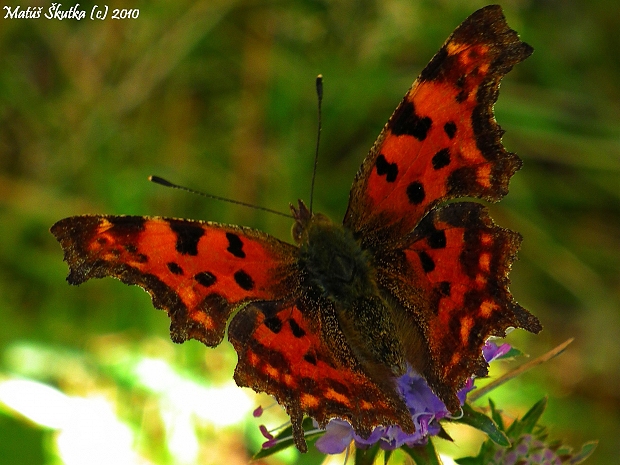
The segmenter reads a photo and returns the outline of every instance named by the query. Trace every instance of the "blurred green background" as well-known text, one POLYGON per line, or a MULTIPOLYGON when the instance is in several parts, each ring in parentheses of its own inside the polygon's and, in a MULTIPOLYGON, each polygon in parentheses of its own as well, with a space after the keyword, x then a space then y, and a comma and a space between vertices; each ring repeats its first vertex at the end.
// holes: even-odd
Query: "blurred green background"
MULTIPOLYGON (((0 455, 2 463, 38 464, 67 463, 245 463, 260 446, 257 424, 276 425, 286 417, 275 411, 256 421, 248 411, 267 399, 230 386, 236 355, 227 342, 212 351, 193 341, 177 347, 168 340, 168 319, 140 289, 109 279, 70 288, 64 280, 68 269, 48 227, 65 216, 89 213, 175 216, 249 225, 289 241, 290 220, 163 188, 147 182, 147 175, 157 174, 193 188, 286 212, 290 201, 309 196, 316 128, 315 75, 325 75, 322 141, 314 208, 339 219, 344 213, 353 176, 372 143, 409 86, 450 33, 468 15, 486 3, 475 1, 360 0, 316 1, 205 0, 197 2, 163 0, 130 4, 139 11, 138 19, 102 20, 0 19, 0 455), (220 424, 189 400, 208 405, 219 404, 221 396, 235 401, 223 411, 236 425, 220 424), (88 461, 76 451, 75 442, 83 445, 88 461), (87 408, 75 407, 84 399, 92 401, 87 408), (232 406, 245 406, 234 416, 232 406), (106 454, 120 454, 113 462, 106 454)), ((504 79, 496 111, 506 147, 522 157, 525 167, 513 177, 509 195, 492 209, 496 223, 523 233, 524 244, 511 276, 514 297, 542 320, 546 330, 537 337, 517 330, 508 340, 535 357, 570 337, 577 338, 563 355, 507 385, 492 396, 508 415, 517 416, 546 393, 550 405, 543 419, 554 438, 564 438, 575 446, 595 438, 601 442, 590 463, 617 464, 620 453, 620 274, 620 8, 616 1, 513 0, 502 3, 509 23, 537 51, 504 79)), ((469 438, 464 431, 455 456, 473 452, 480 438, 469 438)), ((298 457, 293 452, 270 459, 271 463, 290 462, 298 457)), ((320 463, 320 456, 303 457, 306 463, 320 463)), ((92 1, 79 4, 89 13, 92 1)), ((33 1, 21 7, 50 4, 33 1)))

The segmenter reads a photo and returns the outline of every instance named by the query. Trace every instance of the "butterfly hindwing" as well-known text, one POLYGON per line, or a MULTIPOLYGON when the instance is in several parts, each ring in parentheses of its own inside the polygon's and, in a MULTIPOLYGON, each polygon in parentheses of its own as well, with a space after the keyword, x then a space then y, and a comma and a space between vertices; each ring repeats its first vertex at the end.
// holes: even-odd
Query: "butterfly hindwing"
POLYGON ((484 343, 491 336, 504 336, 508 327, 522 328, 535 333, 542 330, 538 319, 516 303, 508 289, 508 274, 521 241, 519 234, 495 225, 482 204, 461 202, 434 209, 425 217, 407 239, 408 245, 400 250, 391 252, 378 270, 379 280, 397 299, 413 320, 419 321, 430 359, 421 373, 452 412, 459 409, 459 403, 455 393, 471 375, 484 376, 487 372, 487 365, 481 355, 484 343))
POLYGON ((63 247, 71 271, 67 279, 71 284, 79 284, 91 278, 114 277, 128 284, 135 284, 145 289, 152 296, 154 307, 167 310, 171 320, 171 337, 176 342, 192 339, 200 340, 210 347, 221 343, 229 316, 238 305, 247 301, 283 298, 297 289, 290 282, 297 248, 256 230, 197 221, 135 216, 85 216, 68 217, 56 223, 51 230, 63 247))
POLYGON ((346 365, 326 343, 324 332, 335 334, 331 331, 322 331, 320 314, 325 314, 324 309, 316 308, 302 312, 297 304, 281 305, 271 302, 247 305, 234 316, 229 328, 229 339, 240 357, 235 371, 235 380, 238 385, 250 387, 258 392, 263 391, 274 396, 279 403, 285 407, 291 419, 295 441, 299 450, 307 450, 301 427, 303 415, 313 417, 323 428, 332 417, 346 419, 352 424, 358 434, 367 437, 377 425, 399 424, 405 431, 414 432, 414 425, 406 406, 394 389, 384 389, 355 367, 346 365))

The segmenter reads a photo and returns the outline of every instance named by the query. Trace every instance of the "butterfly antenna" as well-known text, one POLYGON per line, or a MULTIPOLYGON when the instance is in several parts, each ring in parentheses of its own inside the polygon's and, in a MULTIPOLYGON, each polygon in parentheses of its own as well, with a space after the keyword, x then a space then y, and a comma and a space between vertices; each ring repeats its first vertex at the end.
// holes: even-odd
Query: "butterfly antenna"
POLYGON ((310 202, 310 211, 312 214, 313 208, 313 197, 315 181, 317 169, 319 150, 321 131, 322 126, 321 121, 321 110, 323 94, 323 77, 319 74, 316 79, 316 89, 318 100, 318 125, 316 147, 311 187, 310 202))
POLYGON ((209 194, 186 187, 175 184, 160 177, 152 175, 148 177, 148 180, 157 184, 167 187, 177 189, 199 195, 205 197, 238 205, 239 205, 255 209, 290 218, 292 218, 292 215, 287 214, 274 210, 231 199, 209 194))

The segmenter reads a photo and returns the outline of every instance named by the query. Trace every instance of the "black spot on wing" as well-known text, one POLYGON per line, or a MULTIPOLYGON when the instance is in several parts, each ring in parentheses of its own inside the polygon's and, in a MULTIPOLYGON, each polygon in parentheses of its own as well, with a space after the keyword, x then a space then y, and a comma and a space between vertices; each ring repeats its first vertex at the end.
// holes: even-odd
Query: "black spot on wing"
POLYGON ((197 273, 194 277, 194 280, 203 286, 208 288, 209 287, 213 285, 217 281, 216 276, 211 273, 207 271, 197 273))
POLYGON ((444 131, 449 138, 449 139, 453 139, 455 136, 457 131, 457 127, 455 123, 452 121, 450 121, 444 124, 444 131))
POLYGON ((431 257, 425 251, 421 251, 417 253, 419 257, 422 265, 423 270, 427 273, 432 272, 435 268, 435 263, 431 257))
POLYGON ((277 316, 273 316, 273 317, 266 318, 263 322, 263 323, 269 330, 275 334, 277 334, 281 331, 282 327, 282 322, 277 316))
POLYGON ((440 150, 433 156, 432 161, 432 165, 434 170, 438 170, 449 165, 451 161, 450 152, 448 148, 445 148, 440 150))
POLYGON ((184 273, 182 268, 177 263, 173 262, 170 262, 166 264, 170 272, 176 275, 183 275, 184 273))
POLYGON ((138 233, 143 231, 147 220, 146 218, 135 216, 111 216, 106 218, 113 226, 114 234, 125 234, 138 233))
POLYGON ((429 245, 432 249, 440 249, 446 247, 446 236, 444 230, 436 230, 427 237, 427 241, 429 245))
POLYGON ((451 283, 448 281, 443 281, 441 282, 440 282, 438 287, 440 295, 444 297, 447 297, 451 295, 451 283))
POLYGON ((313 365, 316 365, 317 363, 317 359, 314 353, 308 352, 303 355, 304 360, 313 365))
POLYGON ((176 234, 177 238, 175 247, 178 252, 184 255, 197 255, 198 253, 197 247, 201 237, 205 234, 205 230, 200 226, 192 223, 170 220, 169 222, 171 230, 176 234))
POLYGON ((234 273, 234 279, 237 284, 243 289, 247 291, 252 290, 255 284, 253 280, 250 275, 243 270, 239 270, 234 273))
POLYGON ((418 181, 414 181, 407 186, 406 192, 408 199, 410 203, 416 205, 421 203, 425 198, 425 193, 423 185, 418 181))
POLYGON ((386 175, 386 181, 391 183, 395 181, 397 177, 398 173, 398 167, 396 163, 389 163, 383 154, 379 154, 375 163, 377 170, 377 174, 380 176, 386 175))
POLYGON ((388 125, 392 133, 397 136, 404 135, 410 135, 421 141, 425 139, 433 121, 428 116, 421 117, 415 113, 415 109, 413 103, 407 100, 402 103, 397 109, 388 125))
POLYGON ((243 250, 243 243, 239 236, 233 233, 227 232, 226 237, 229 243, 227 250, 229 252, 233 255, 238 258, 244 258, 247 256, 243 250))
POLYGON ((294 337, 299 338, 304 337, 306 333, 304 329, 299 326, 297 322, 293 319, 289 319, 289 324, 294 337))

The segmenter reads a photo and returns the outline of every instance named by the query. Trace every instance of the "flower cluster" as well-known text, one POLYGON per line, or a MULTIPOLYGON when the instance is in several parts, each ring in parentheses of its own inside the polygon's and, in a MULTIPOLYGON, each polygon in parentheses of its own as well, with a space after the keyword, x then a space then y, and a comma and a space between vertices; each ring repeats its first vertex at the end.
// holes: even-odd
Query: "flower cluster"
POLYGON ((510 449, 498 448, 489 465, 513 465, 517 464, 524 465, 536 464, 545 465, 560 465, 564 462, 556 453, 555 451, 542 441, 537 439, 530 434, 525 434, 519 438, 510 449))
MULTIPOLYGON (((438 421, 443 418, 450 417, 450 413, 442 402, 432 391, 424 379, 410 368, 407 373, 397 379, 398 388, 410 411, 415 425, 415 432, 411 434, 403 432, 399 426, 377 427, 368 438, 363 438, 355 433, 351 425, 346 421, 335 419, 328 423, 325 434, 317 440, 316 445, 317 449, 326 454, 337 454, 343 452, 353 440, 359 448, 366 448, 378 442, 383 450, 393 450, 405 445, 412 447, 425 444, 430 436, 437 435, 441 429, 438 421)), ((506 344, 498 346, 491 342, 487 342, 483 349, 483 356, 489 362, 507 353, 510 349, 510 345, 506 344)), ((457 394, 462 406, 467 395, 474 387, 473 378, 470 378, 457 394)))
MULTIPOLYGON (((546 428, 538 423, 546 407, 546 399, 539 400, 521 419, 513 421, 506 427, 501 411, 496 409, 494 402, 489 398, 489 413, 478 412, 465 403, 466 396, 474 389, 474 377, 469 379, 457 394, 462 406, 462 415, 453 418, 442 402, 431 390, 424 379, 411 368, 407 373, 397 379, 397 387, 411 413, 415 426, 415 432, 411 434, 403 432, 398 426, 376 427, 367 439, 357 435, 349 423, 338 419, 331 420, 323 431, 314 421, 314 430, 309 422, 305 427, 307 436, 322 434, 315 443, 318 450, 326 454, 338 454, 344 452, 353 442, 357 449, 367 449, 370 454, 365 460, 373 460, 380 449, 389 451, 406 446, 403 450, 414 459, 415 463, 440 463, 431 438, 438 435, 443 430, 438 420, 451 419, 467 424, 486 433, 488 438, 482 445, 477 456, 459 458, 455 462, 461 465, 527 465, 532 464, 557 465, 576 465, 586 460, 597 447, 596 441, 584 444, 580 450, 575 452, 560 441, 548 441, 546 428), (423 453, 419 454, 422 447, 423 453)), ((256 458, 267 456, 293 442, 289 426, 276 437, 261 424, 260 430, 267 440, 263 445, 263 451, 257 454, 256 458)), ((488 341, 483 349, 483 355, 487 363, 504 356, 512 349, 507 343, 498 346, 488 341)), ((259 406, 254 415, 259 417, 264 411, 259 406)), ((287 426, 283 425, 278 430, 287 426)))
POLYGON ((473 457, 466 457, 456 460, 461 465, 575 465, 583 462, 592 454, 597 445, 596 441, 585 443, 579 451, 574 451, 560 440, 549 441, 547 429, 538 423, 546 407, 547 399, 541 399, 520 419, 514 420, 509 426, 505 425, 501 411, 497 410, 493 401, 489 400, 490 415, 495 421, 499 430, 507 438, 508 446, 501 445, 489 438, 483 443, 477 456, 473 457))

